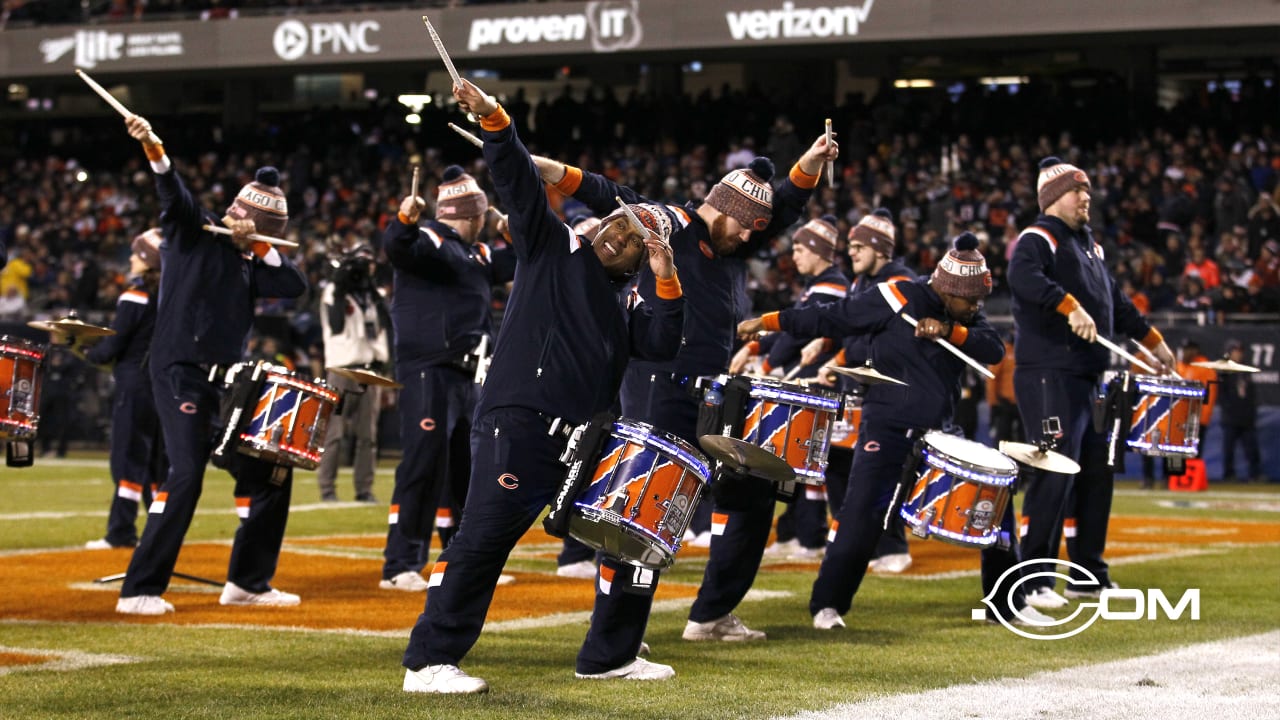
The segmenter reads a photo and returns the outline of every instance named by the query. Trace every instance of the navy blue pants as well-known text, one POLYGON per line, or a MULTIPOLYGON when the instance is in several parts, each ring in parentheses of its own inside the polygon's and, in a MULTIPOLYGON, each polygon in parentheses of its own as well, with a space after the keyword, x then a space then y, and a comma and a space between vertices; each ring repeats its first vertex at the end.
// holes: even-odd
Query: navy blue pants
MULTIPOLYGON (((431 664, 458 664, 478 639, 502 569, 518 540, 540 516, 562 484, 568 469, 558 460, 565 442, 547 435, 548 424, 540 414, 526 409, 508 407, 491 411, 478 418, 471 436, 473 459, 471 487, 459 530, 431 571, 425 608, 413 628, 402 664, 413 671, 431 664)), ((656 573, 605 559, 599 572, 591 625, 576 662, 577 673, 597 673, 618 668, 632 661, 637 655, 651 609, 656 573)))
MULTIPOLYGON (((204 472, 211 453, 216 421, 219 415, 219 389, 207 379, 208 371, 197 365, 175 364, 151 368, 152 389, 170 466, 165 481, 150 506, 148 520, 130 562, 120 596, 160 595, 167 589, 180 550, 202 492, 204 472)), ((281 471, 278 484, 272 483, 275 466, 234 452, 230 457, 230 471, 236 481, 234 492, 240 523, 235 535, 226 579, 251 592, 268 592, 278 561, 288 515, 292 481, 292 469, 281 471)))
MULTIPOLYGON (((832 517, 838 517, 848 490, 853 455, 853 451, 842 448, 832 448, 826 473, 827 495, 832 517)), ((874 558, 895 554, 909 554, 909 548, 905 535, 905 523, 895 512, 889 520, 889 527, 880 537, 875 550, 874 558)))
MULTIPOLYGON (((384 556, 383 579, 390 579, 403 572, 421 570, 425 565, 438 507, 449 512, 449 518, 459 518, 466 496, 471 467, 470 430, 477 392, 473 377, 459 369, 447 366, 413 367, 397 367, 397 380, 404 385, 399 397, 399 409, 402 456, 396 470, 384 556)), ((456 528, 447 525, 441 528, 442 544, 446 544, 456 528)))
MULTIPOLYGON (((1111 582, 1107 564, 1103 559, 1114 486, 1114 472, 1107 462, 1108 451, 1107 434, 1095 431, 1092 421, 1092 402, 1097 390, 1097 377, 1073 375, 1059 371, 1017 368, 1014 377, 1015 391, 1028 442, 1038 444, 1044 437, 1042 420, 1057 417, 1063 434, 1057 441, 1057 451, 1077 461, 1082 470, 1074 476, 1037 471, 1030 473, 1022 508, 1023 518, 1020 530, 1023 557, 1056 559, 1066 524, 1068 558, 1091 572, 1104 587, 1111 582)), ((1027 589, 1054 586, 1053 576, 1044 576, 1027 581, 1027 589)), ((1053 564, 1047 563, 1028 569, 1030 573, 1055 571, 1053 564)), ((1071 571, 1072 579, 1083 579, 1078 572, 1071 571)))
POLYGON ((114 546, 133 546, 138 542, 137 519, 139 505, 148 506, 167 469, 160 429, 154 403, 150 379, 144 371, 131 366, 127 368, 118 367, 115 374, 116 385, 112 411, 110 469, 114 486, 104 539, 114 546))
POLYGON ((825 546, 828 529, 827 524, 827 488, 823 486, 807 486, 802 484, 797 486, 797 497, 792 501, 787 503, 783 512, 777 517, 776 534, 776 542, 784 542, 796 539, 803 548, 819 549, 825 546))

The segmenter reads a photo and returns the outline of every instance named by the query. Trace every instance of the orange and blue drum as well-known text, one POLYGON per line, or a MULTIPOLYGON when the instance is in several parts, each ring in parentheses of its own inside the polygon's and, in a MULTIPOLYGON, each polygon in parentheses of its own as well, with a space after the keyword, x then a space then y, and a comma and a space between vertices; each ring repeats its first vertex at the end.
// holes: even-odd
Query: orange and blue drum
POLYGON ((1010 498, 1012 486, 1017 479, 1018 469, 1014 461, 999 451, 979 443, 937 431, 927 432, 920 444, 921 452, 913 486, 909 488, 899 513, 917 537, 934 538, 960 546, 983 549, 994 545, 999 539, 999 524, 1010 498))
POLYGON ((304 380, 301 375, 273 366, 266 374, 252 415, 238 436, 237 452, 278 465, 314 470, 321 460, 327 424, 339 401, 339 394, 321 380, 304 380))
POLYGON ((832 427, 841 410, 842 398, 839 392, 787 383, 769 378, 751 378, 749 398, 745 405, 741 440, 757 446, 780 458, 794 470, 797 481, 809 484, 824 484, 829 452, 832 427))
POLYGON ((1128 448, 1141 455, 1157 457, 1176 457, 1193 458, 1198 455, 1201 409, 1206 396, 1206 389, 1203 383, 1189 379, 1121 373, 1115 381, 1123 382, 1127 397, 1131 399, 1129 427, 1124 439, 1128 448))
POLYGON ((44 351, 42 346, 21 338, 7 335, 0 335, 0 440, 28 441, 35 438, 38 430, 41 386, 44 351))
POLYGON ((862 414, 861 397, 847 393, 843 398, 842 411, 832 425, 830 441, 831 447, 838 447, 852 451, 857 443, 862 414))

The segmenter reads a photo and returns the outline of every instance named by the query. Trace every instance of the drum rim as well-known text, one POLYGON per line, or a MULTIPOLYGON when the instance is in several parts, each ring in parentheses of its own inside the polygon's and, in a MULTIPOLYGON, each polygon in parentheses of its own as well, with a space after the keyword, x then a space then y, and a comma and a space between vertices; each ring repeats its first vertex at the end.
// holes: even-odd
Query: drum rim
MULTIPOLYGON (((1003 482, 987 482, 983 484, 1003 486, 1010 485, 1018 476, 1018 465, 1014 460, 998 450, 974 441, 937 430, 926 432, 923 438, 925 444, 924 451, 927 455, 939 456, 949 462, 969 472, 1001 480, 1003 482), (949 438, 953 441, 964 441, 989 450, 1010 463, 1007 471, 1002 473, 1000 468, 996 468, 961 458, 947 452, 931 442, 930 437, 944 437, 949 438)), ((982 482, 981 478, 969 478, 982 482)))
POLYGON ((619 418, 614 421, 610 430, 611 435, 628 441, 634 440, 647 448, 662 451, 667 455, 679 458, 682 453, 689 457, 694 463, 680 463, 683 467, 701 478, 705 484, 709 483, 711 475, 710 462, 706 456, 681 437, 659 429, 648 423, 628 418, 619 418), (643 435, 636 433, 635 429, 641 431, 643 435), (633 432, 627 433, 628 428, 633 432))

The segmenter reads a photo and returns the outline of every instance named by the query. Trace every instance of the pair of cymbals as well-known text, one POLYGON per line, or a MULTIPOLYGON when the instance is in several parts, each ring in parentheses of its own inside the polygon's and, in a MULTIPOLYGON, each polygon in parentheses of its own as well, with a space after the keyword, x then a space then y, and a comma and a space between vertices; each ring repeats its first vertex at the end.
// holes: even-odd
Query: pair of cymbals
POLYGON ((115 335, 116 331, 108 328, 85 323, 78 318, 69 316, 61 319, 45 321, 39 320, 27 322, 28 326, 36 329, 52 333, 58 333, 77 338, 85 337, 92 338, 115 335))
POLYGON ((869 364, 850 368, 835 366, 826 368, 840 375, 851 378, 861 383, 870 385, 881 384, 894 384, 902 386, 907 386, 905 382, 881 373, 869 364))
POLYGON ((1080 466, 1073 460, 1065 455, 1030 444, 1001 441, 998 448, 1000 452, 1021 463, 1053 473, 1068 474, 1074 474, 1080 472, 1080 466))
POLYGON ((360 368, 330 368, 329 371, 337 375, 348 379, 361 385, 399 389, 404 386, 391 378, 360 368))
POLYGON ((1255 373, 1260 371, 1259 368, 1239 363, 1229 359, 1221 359, 1223 360, 1203 361, 1199 361, 1191 363, 1192 366, 1210 369, 1220 372, 1232 373, 1237 372, 1255 373))

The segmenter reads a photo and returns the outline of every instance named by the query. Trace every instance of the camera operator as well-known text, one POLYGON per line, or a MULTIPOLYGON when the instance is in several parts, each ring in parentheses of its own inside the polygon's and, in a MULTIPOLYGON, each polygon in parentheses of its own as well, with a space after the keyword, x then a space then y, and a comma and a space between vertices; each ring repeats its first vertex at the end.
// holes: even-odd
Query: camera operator
POLYGON ((335 368, 358 367, 385 374, 389 357, 387 329, 390 325, 389 313, 373 278, 376 268, 375 254, 371 246, 362 242, 331 262, 332 278, 323 288, 321 298, 321 319, 328 384, 344 396, 342 412, 331 416, 324 442, 325 451, 316 474, 322 501, 336 501, 336 474, 341 461, 340 446, 343 437, 349 428, 355 443, 353 469, 356 502, 377 503, 372 491, 374 481, 377 449, 377 423, 381 397, 379 387, 359 385, 330 371, 335 368))

